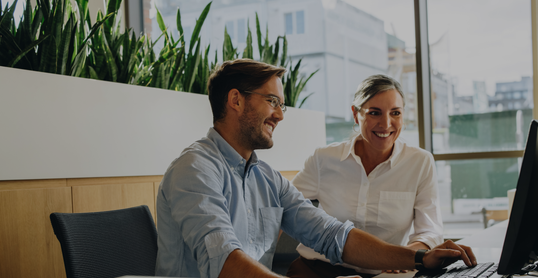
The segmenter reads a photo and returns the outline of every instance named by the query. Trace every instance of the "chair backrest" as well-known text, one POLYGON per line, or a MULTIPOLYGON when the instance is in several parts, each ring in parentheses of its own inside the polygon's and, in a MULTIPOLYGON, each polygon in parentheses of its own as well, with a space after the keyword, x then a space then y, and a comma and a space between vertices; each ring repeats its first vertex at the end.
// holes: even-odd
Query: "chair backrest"
POLYGON ((157 251, 157 232, 150 211, 146 205, 111 211, 84 213, 51 213, 50 218, 54 231, 61 245, 66 270, 67 278, 74 278, 117 277, 125 275, 139 275, 154 276, 157 251))

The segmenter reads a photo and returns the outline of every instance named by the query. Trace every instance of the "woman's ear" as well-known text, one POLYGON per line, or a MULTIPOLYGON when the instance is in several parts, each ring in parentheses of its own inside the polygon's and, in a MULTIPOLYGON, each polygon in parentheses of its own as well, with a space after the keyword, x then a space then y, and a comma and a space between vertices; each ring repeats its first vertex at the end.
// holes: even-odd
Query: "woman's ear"
POLYGON ((358 122, 358 118, 357 115, 359 111, 358 110, 353 104, 351 107, 351 108, 354 119, 354 121, 356 124, 360 124, 358 122))

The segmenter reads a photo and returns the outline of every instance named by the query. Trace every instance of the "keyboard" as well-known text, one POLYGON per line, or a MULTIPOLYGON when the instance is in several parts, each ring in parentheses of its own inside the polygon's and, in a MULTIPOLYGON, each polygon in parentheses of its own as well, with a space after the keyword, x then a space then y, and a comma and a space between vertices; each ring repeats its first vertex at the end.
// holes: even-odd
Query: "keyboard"
POLYGON ((455 277, 468 278, 487 278, 495 274, 496 274, 498 265, 497 263, 490 262, 488 263, 480 263, 473 267, 469 267, 465 265, 456 265, 451 268, 447 268, 438 270, 429 270, 421 271, 417 272, 414 276, 416 278, 451 278, 455 277))

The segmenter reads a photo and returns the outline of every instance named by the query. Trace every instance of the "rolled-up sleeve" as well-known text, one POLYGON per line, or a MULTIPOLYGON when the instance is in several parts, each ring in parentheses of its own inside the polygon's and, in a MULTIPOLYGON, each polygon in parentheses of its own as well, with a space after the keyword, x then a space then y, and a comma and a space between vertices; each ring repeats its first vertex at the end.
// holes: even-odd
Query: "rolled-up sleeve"
POLYGON ((437 177, 433 158, 430 154, 425 162, 422 180, 418 186, 414 207, 414 233, 409 236, 409 242, 422 242, 430 247, 430 249, 442 243, 443 241, 443 227, 437 188, 437 177))
POLYGON ((289 235, 303 244, 326 256, 333 264, 338 263, 343 263, 342 256, 343 249, 349 233, 353 227, 353 223, 349 221, 342 223, 322 210, 315 207, 293 186, 287 180, 283 179, 282 184, 283 184, 280 197, 284 210, 282 224, 282 229, 289 235))
POLYGON ((221 270, 228 256, 233 250, 242 248, 241 244, 235 235, 226 203, 226 199, 223 195, 223 179, 227 178, 226 171, 220 171, 218 165, 200 155, 192 156, 187 153, 181 156, 181 163, 173 164, 161 184, 163 196, 166 200, 166 204, 170 207, 171 214, 181 238, 191 252, 190 256, 196 259, 197 264, 201 277, 218 277, 221 270))

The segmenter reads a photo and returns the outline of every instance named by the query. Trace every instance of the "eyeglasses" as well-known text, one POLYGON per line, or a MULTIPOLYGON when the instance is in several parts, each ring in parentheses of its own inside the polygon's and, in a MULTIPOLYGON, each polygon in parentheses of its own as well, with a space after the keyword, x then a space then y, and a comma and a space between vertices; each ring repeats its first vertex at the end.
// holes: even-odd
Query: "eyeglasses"
POLYGON ((268 95, 260 93, 249 91, 243 91, 244 93, 255 94, 263 96, 269 99, 270 99, 270 105, 274 108, 280 107, 283 113, 286 112, 287 108, 284 103, 281 103, 279 98, 273 95, 268 95))

